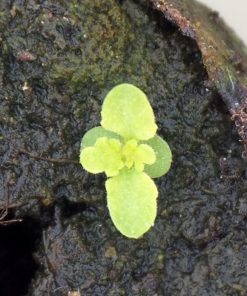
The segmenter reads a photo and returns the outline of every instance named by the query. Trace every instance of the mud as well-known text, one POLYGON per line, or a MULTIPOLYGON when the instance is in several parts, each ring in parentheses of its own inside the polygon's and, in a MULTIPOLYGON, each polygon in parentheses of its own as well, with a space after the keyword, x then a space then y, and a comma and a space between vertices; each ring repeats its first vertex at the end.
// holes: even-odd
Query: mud
POLYGON ((83 1, 9 1, 5 0, 0 3, 0 162, 1 166, 0 185, 0 208, 1 212, 0 231, 0 294, 8 296, 33 295, 67 296, 69 292, 80 290, 81 295, 149 295, 184 296, 191 295, 223 296, 247 295, 247 236, 246 232, 247 203, 246 162, 242 157, 243 147, 227 106, 218 90, 208 87, 210 78, 203 62, 202 53, 195 40, 183 34, 160 13, 154 10, 148 1, 87 0, 83 1), (155 225, 141 240, 130 240, 120 235, 112 224, 106 205, 104 175, 92 175, 84 171, 78 162, 80 143, 83 134, 89 129, 99 124, 101 107, 105 94, 115 85, 122 82, 133 83, 146 92, 153 107, 159 128, 158 133, 169 142, 174 156, 172 168, 167 175, 157 180, 159 192, 158 213, 155 225), (11 257, 13 264, 8 263, 11 257))

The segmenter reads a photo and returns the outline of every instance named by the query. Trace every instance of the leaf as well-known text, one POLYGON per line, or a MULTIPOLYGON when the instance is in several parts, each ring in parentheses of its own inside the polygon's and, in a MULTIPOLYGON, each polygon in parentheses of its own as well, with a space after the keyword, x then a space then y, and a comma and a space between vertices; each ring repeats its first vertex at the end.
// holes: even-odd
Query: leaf
POLYGON ((101 137, 112 138, 118 139, 120 138, 119 135, 116 134, 110 131, 106 130, 102 127, 100 126, 96 126, 98 127, 95 127, 86 132, 83 137, 81 143, 81 148, 89 147, 94 145, 97 139, 101 137))
POLYGON ((127 141, 123 147, 122 151, 123 159, 125 159, 125 163, 128 168, 132 167, 133 163, 135 168, 135 169, 140 172, 144 170, 144 164, 150 164, 154 163, 156 158, 155 153, 151 147, 145 144, 138 145, 137 141, 133 139, 128 141, 127 141))
POLYGON ((87 147, 81 150, 80 158, 80 162, 84 168, 86 170, 90 172, 95 174, 105 172, 108 177, 115 176, 119 174, 119 170, 123 168, 124 164, 121 157, 121 142, 116 139, 108 139, 105 137, 97 139, 95 145, 92 147, 87 147))
POLYGON ((155 121, 154 114, 151 106, 145 94, 138 88, 133 85, 129 84, 120 84, 113 88, 107 95, 105 99, 103 104, 101 113, 102 117, 101 125, 106 129, 116 133, 122 136, 126 140, 132 139, 141 140, 146 140, 151 138, 155 135, 157 128, 155 121))
POLYGON ((155 162, 156 158, 155 152, 154 152, 153 148, 146 144, 140 144, 138 148, 138 152, 136 156, 136 162, 143 162, 145 164, 153 164, 155 162))
POLYGON ((104 168, 102 164, 98 159, 97 151, 95 147, 88 147, 82 150, 81 149, 80 158, 80 162, 84 169, 91 173, 95 174, 100 173, 104 171, 104 168))
POLYGON ((116 228, 124 235, 130 238, 139 238, 153 226, 157 213, 157 200, 158 192, 155 184, 151 178, 146 174, 142 172, 138 172, 134 169, 129 170, 125 168, 118 176, 108 179, 106 182, 107 198, 107 202, 111 218, 116 228))
POLYGON ((156 160, 153 164, 149 165, 145 165, 144 172, 145 172, 152 178, 157 178, 167 173, 169 170, 171 166, 172 158, 172 154, 169 146, 166 141, 161 138, 160 136, 156 135, 153 138, 146 141, 143 141, 143 143, 147 144, 152 147, 156 155, 156 160))

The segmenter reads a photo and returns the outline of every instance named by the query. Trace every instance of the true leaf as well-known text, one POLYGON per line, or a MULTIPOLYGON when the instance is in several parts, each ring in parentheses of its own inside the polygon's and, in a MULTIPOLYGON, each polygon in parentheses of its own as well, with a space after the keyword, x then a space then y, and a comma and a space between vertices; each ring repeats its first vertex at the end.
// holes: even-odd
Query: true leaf
POLYGON ((90 172, 95 174, 105 172, 108 177, 114 176, 118 174, 119 170, 123 168, 124 164, 122 160, 120 150, 121 152, 121 142, 117 139, 107 139, 106 137, 102 137, 98 139, 93 147, 87 147, 81 150, 80 158, 80 162, 85 169, 90 172))
POLYGON ((84 169, 91 173, 95 174, 100 173, 104 171, 104 168, 102 164, 98 159, 98 157, 97 150, 94 148, 96 147, 88 147, 82 150, 81 149, 80 158, 80 162, 84 169))
POLYGON ((158 191, 152 179, 146 174, 142 172, 138 172, 134 169, 129 170, 125 169, 118 175, 107 180, 106 182, 107 198, 107 202, 111 218, 116 228, 124 235, 130 238, 139 238, 153 226, 157 212, 157 201, 158 191))
POLYGON ((98 127, 95 127, 86 132, 82 139, 81 144, 81 148, 89 147, 94 145, 97 139, 101 137, 105 137, 109 139, 112 138, 118 139, 120 138, 119 135, 107 130, 100 126, 96 126, 98 127))
POLYGON ((157 128, 155 121, 154 114, 151 106, 145 94, 138 88, 133 85, 129 84, 120 84, 113 88, 107 95, 104 101, 101 114, 102 118, 101 125, 106 129, 116 133, 120 135, 125 139, 147 140, 151 138, 155 135, 157 128))
POLYGON ((154 163, 156 158, 155 153, 151 147, 145 144, 138 145, 137 141, 135 140, 129 140, 124 146, 122 150, 123 158, 125 161, 126 166, 129 168, 134 164, 135 169, 138 171, 143 171, 144 167, 144 164, 150 164, 154 163))

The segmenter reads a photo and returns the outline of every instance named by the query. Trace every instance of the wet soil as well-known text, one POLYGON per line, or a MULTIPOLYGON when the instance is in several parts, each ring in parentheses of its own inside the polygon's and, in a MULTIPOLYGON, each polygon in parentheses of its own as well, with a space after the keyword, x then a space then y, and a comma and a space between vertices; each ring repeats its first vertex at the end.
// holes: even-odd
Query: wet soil
POLYGON ((0 239, 0 296, 42 295, 62 296, 79 289, 81 295, 148 295, 185 296, 190 295, 225 296, 246 295, 247 291, 247 184, 246 163, 241 157, 243 149, 227 108, 216 90, 207 88, 208 77, 196 42, 181 34, 177 29, 151 9, 147 1, 128 0, 40 1, 5 0, 0 3, 0 160, 1 167, 0 182, 0 208, 1 212, 0 239), (173 165, 169 173, 156 181, 159 190, 158 213, 155 225, 143 238, 136 240, 124 238, 113 226, 106 205, 104 175, 92 175, 84 171, 78 162, 81 137, 87 130, 99 124, 101 107, 105 94, 115 85, 124 82, 133 83, 146 92, 153 107, 159 128, 158 133, 170 144, 174 157, 173 165), (11 221, 22 218, 22 222, 11 221))

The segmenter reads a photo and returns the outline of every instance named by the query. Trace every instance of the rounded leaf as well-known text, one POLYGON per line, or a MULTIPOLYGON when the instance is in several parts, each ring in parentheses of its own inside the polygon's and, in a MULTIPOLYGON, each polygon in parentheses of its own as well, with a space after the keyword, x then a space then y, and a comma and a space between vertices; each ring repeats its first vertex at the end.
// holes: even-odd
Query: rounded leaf
POLYGON ((151 164, 155 162, 155 153, 151 147, 145 144, 138 145, 137 141, 133 139, 128 141, 127 141, 123 147, 122 152, 123 158, 125 161, 125 165, 129 168, 131 168, 133 164, 136 170, 141 172, 144 168, 144 164, 151 164))
POLYGON ((106 129, 110 131, 114 132, 120 135, 125 139, 147 140, 151 138, 155 135, 157 128, 155 121, 154 114, 151 106, 146 96, 140 89, 133 85, 129 84, 120 84, 112 89, 107 95, 105 99, 103 104, 101 113, 102 117, 101 125, 106 129))
POLYGON ((116 228, 124 235, 130 238, 139 238, 153 226, 157 213, 157 200, 158 192, 155 184, 151 178, 146 174, 142 172, 138 172, 134 169, 129 170, 125 168, 119 175, 109 179, 106 182, 107 198, 107 202, 111 218, 116 228))
POLYGON ((156 156, 154 150, 149 145, 145 144, 140 144, 138 148, 137 158, 140 162, 141 161, 146 164, 153 164, 155 162, 156 158, 156 156))
POLYGON ((81 148, 83 148, 93 146, 98 138, 105 137, 109 139, 112 138, 118 139, 120 138, 119 135, 116 134, 110 131, 105 130, 103 127, 99 126, 95 127, 86 132, 83 137, 81 143, 81 148))
POLYGON ((80 158, 80 163, 83 167, 86 170, 91 173, 95 174, 100 173, 104 171, 104 169, 103 165, 98 156, 98 155, 97 151, 95 147, 88 147, 82 150, 81 149, 80 158))
POLYGON ((123 169, 124 164, 121 157, 121 142, 116 139, 107 139, 106 137, 102 137, 98 139, 93 147, 87 147, 81 150, 80 158, 80 162, 85 169, 90 172, 96 174, 101 172, 105 172, 108 177, 114 176, 119 174, 119 170, 123 169))
POLYGON ((156 155, 156 161, 152 164, 150 165, 146 164, 144 168, 144 172, 145 172, 152 178, 157 178, 167 173, 169 170, 171 166, 172 160, 172 153, 169 146, 166 141, 161 138, 160 136, 156 135, 153 138, 148 140, 144 142, 143 143, 147 144, 152 147, 156 155))

